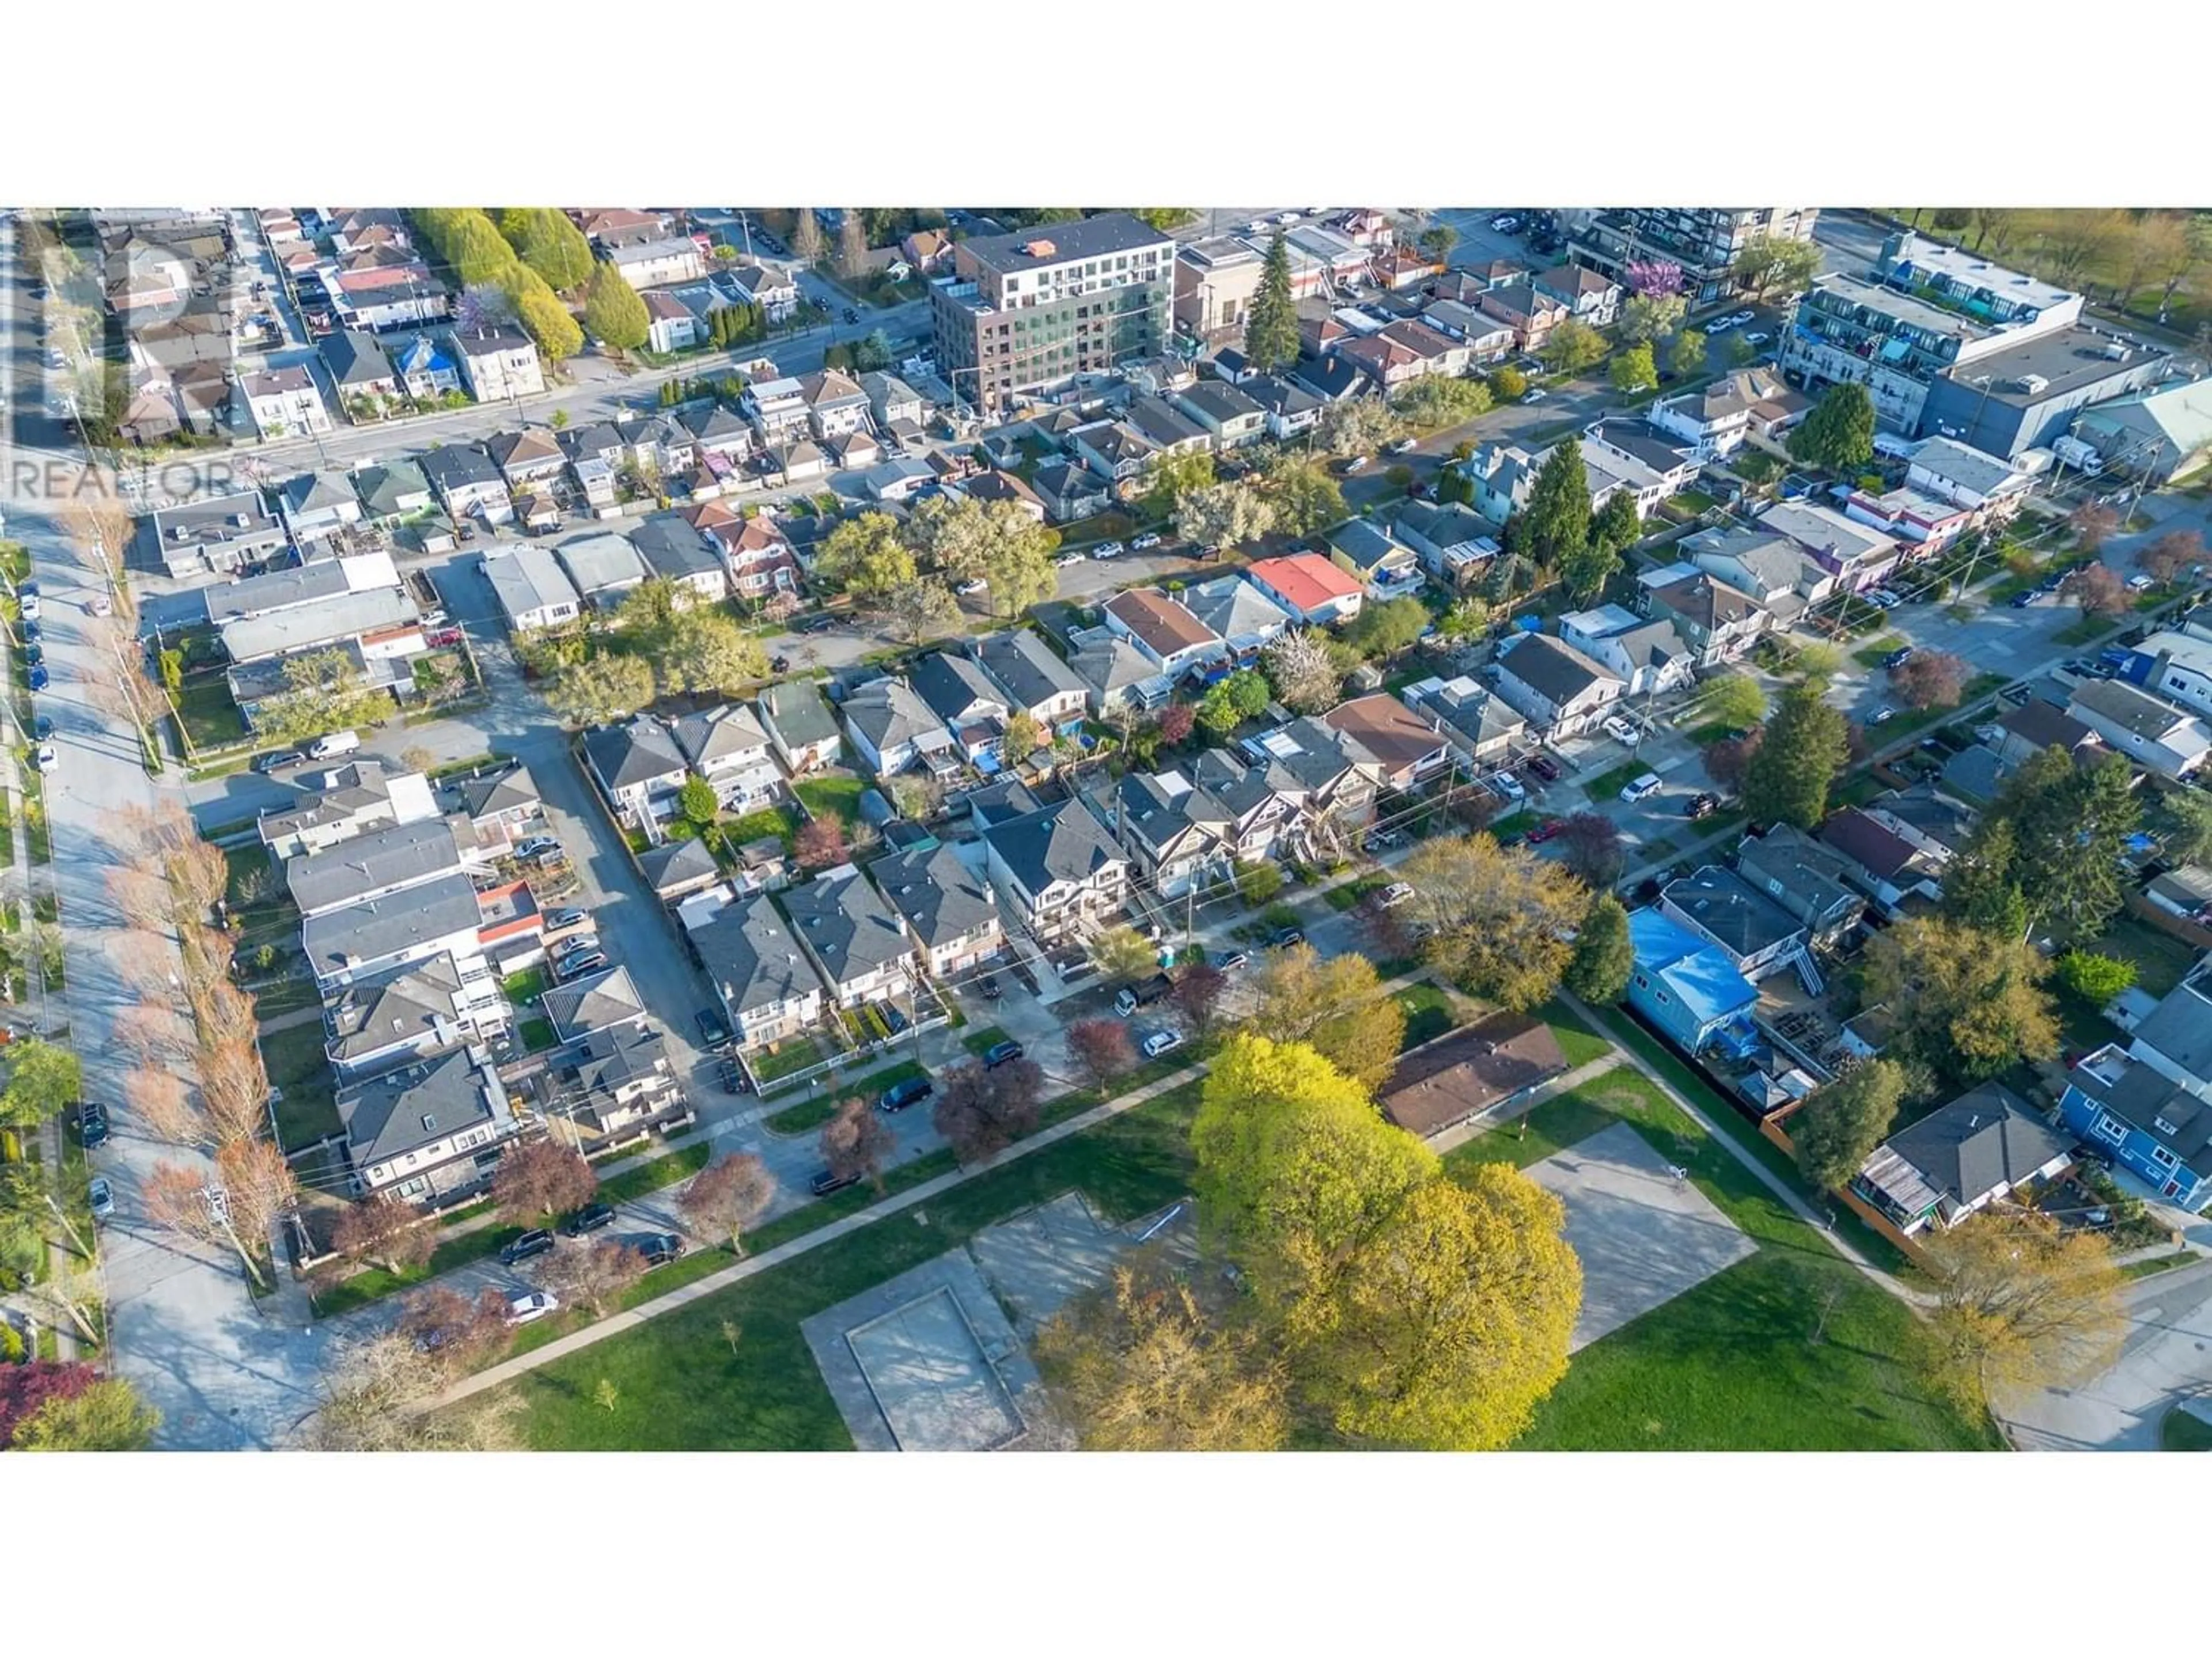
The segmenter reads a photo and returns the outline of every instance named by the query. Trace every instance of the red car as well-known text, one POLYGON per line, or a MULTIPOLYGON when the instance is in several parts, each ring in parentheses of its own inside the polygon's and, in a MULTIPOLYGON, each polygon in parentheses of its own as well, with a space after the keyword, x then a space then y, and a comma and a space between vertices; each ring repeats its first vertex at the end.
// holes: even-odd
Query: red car
POLYGON ((1565 827, 1564 821, 1557 818, 1547 818, 1528 832, 1528 842, 1532 844, 1540 844, 1553 838, 1561 832, 1565 827))

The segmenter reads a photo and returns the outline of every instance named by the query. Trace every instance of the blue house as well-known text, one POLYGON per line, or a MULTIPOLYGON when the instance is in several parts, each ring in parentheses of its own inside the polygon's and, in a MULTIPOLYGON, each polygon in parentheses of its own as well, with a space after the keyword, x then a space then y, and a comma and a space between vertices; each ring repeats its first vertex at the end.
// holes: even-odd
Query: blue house
POLYGON ((1756 988, 1740 972, 1726 951, 1691 932, 1656 907, 1633 911, 1628 919, 1636 961, 1626 997, 1630 1005, 1686 1053, 1694 1055, 1711 1047, 1736 1057, 1748 1052, 1756 1040, 1749 1016, 1759 998, 1756 988))
POLYGON ((2117 1045, 2108 1045, 2079 1061, 2058 1107, 2063 1124, 2085 1144, 2105 1152, 2167 1202, 2193 1213, 2202 1212, 2212 1199, 2212 1101, 2192 1093, 2152 1065, 2127 1056, 2117 1045))

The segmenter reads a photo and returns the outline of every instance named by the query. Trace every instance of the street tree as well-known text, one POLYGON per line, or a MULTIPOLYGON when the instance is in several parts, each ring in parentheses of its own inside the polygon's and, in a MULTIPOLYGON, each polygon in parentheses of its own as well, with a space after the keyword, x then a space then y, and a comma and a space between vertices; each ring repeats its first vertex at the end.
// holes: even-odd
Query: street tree
POLYGON ((477 1368, 507 1346, 510 1337, 505 1321, 507 1308, 505 1295, 489 1285, 473 1298, 448 1285, 433 1285, 406 1297, 397 1328, 422 1353, 434 1359, 449 1375, 465 1373, 477 1368))
POLYGON ((197 1058, 201 1100, 217 1145, 249 1139, 265 1129, 270 1086, 257 1041, 250 1036, 202 1044, 197 1058))
POLYGON ((1202 1036, 1211 1029, 1228 981, 1226 975, 1210 963, 1202 959, 1182 967, 1169 998, 1193 1032, 1202 1036))
POLYGON ((343 651, 319 651, 286 659, 281 671, 284 690, 262 701, 255 709, 255 729, 258 738, 273 744, 298 744, 337 731, 374 724, 391 714, 393 707, 389 692, 368 685, 343 651))
POLYGON ((1685 287, 1684 271, 1678 262, 1662 259, 1627 261, 1622 270, 1623 282, 1633 295, 1646 297, 1681 295, 1685 287))
POLYGON ((925 575, 891 590, 879 604, 889 629, 900 639, 911 643, 957 628, 961 618, 958 600, 949 586, 940 578, 925 575))
POLYGON ((73 1392, 53 1394, 15 1426, 11 1438, 13 1450, 28 1452, 125 1452, 145 1450, 162 1422, 160 1412, 143 1401, 127 1381, 103 1376, 73 1392))
POLYGON ((1936 1304, 1928 1320, 1929 1348, 1936 1381, 1966 1410, 1984 1410, 2002 1400, 2043 1388, 2070 1386, 2099 1373, 2117 1358, 2128 1324, 2124 1279, 2104 1237, 2090 1229, 2062 1229, 2054 1220, 2014 1206, 1987 1210, 1952 1228, 1933 1230, 1924 1246, 1936 1284, 1936 1304))
POLYGON ((824 245, 817 219, 811 208, 801 208, 798 211, 790 243, 793 257, 802 264, 811 266, 819 262, 824 253, 824 245))
POLYGON ((1730 275, 1744 289, 1759 299, 1776 291, 1790 294, 1803 290, 1820 271, 1823 255, 1820 247, 1811 241, 1756 234, 1747 239, 1731 262, 1730 275))
POLYGON ((1668 366, 1670 373, 1678 377, 1692 377, 1703 372, 1708 364, 1709 338, 1705 333, 1691 329, 1683 329, 1673 336, 1668 346, 1668 366))
POLYGON ((2136 292, 2145 286, 2164 286, 2169 301, 2173 289, 2197 261, 2185 217, 2169 213, 2151 211, 2122 230, 2115 266, 2119 277, 2114 304, 2124 312, 2136 292))
POLYGON ((325 1368, 320 1402, 304 1428, 305 1441, 313 1449, 333 1452, 513 1450, 519 1448, 513 1401, 495 1396, 483 1404, 431 1412, 421 1409, 451 1376, 453 1367, 441 1354, 420 1349, 412 1337, 396 1328, 339 1342, 325 1368))
POLYGON ((1318 1058, 1355 1083, 1372 1087, 1382 1082, 1395 1068, 1403 1042, 1407 1015, 1403 1005, 1382 992, 1382 979, 1370 959, 1354 953, 1322 958, 1309 943, 1269 951, 1255 981, 1255 1003, 1245 1028, 1285 1042, 1309 1045, 1318 1058))
POLYGON ((1289 366, 1297 356, 1299 343, 1297 318, 1291 289, 1289 255, 1285 234, 1279 229, 1271 240, 1263 260, 1260 280, 1248 311, 1243 343, 1244 356, 1261 372, 1272 373, 1289 366))
POLYGON ((2206 547, 2201 532, 2188 529, 2179 529, 2163 533, 2141 548, 2135 556, 2139 571, 2163 589, 2176 586, 2184 576, 2206 561, 2206 547))
POLYGON ((979 1060, 968 1060, 941 1075, 932 1121, 963 1165, 981 1161, 1034 1131, 1040 1119, 1043 1077, 1036 1062, 1020 1058, 988 1068, 979 1060))
POLYGON ((2129 611, 2132 598, 2119 574, 2102 562, 2094 562, 2067 576, 2061 591, 2079 605, 2085 617, 2116 617, 2129 611))
POLYGON ((1344 398, 1324 406, 1311 429, 1311 442, 1322 453, 1340 455, 1372 455, 1403 434, 1403 423, 1384 400, 1370 396, 1344 398))
POLYGON ((185 1079, 173 1070, 143 1065, 127 1073, 123 1084, 124 1098, 132 1117, 152 1138, 169 1144, 204 1151, 211 1150, 216 1143, 210 1119, 191 1102, 185 1079))
POLYGON ((1838 1190, 1848 1184, 1888 1132, 1906 1093, 1908 1076, 1903 1066, 1887 1058, 1860 1064, 1812 1092, 1802 1108, 1789 1118, 1787 1127, 1799 1167, 1818 1190, 1838 1190))
POLYGON ((530 1227, 561 1212, 574 1210, 591 1200, 599 1188, 596 1173, 579 1152, 549 1139, 540 1138, 520 1141, 508 1147, 495 1169, 490 1191, 498 1212, 511 1224, 530 1227))
POLYGON ((641 1249, 619 1239, 601 1239, 583 1249, 568 1248, 556 1253, 548 1261, 541 1279, 564 1305, 586 1307, 595 1318, 604 1316, 609 1307, 646 1273, 648 1265, 641 1249))
POLYGON ((576 356, 584 344, 583 332, 571 312, 538 273, 518 264, 501 284, 514 311, 516 320, 547 362, 559 363, 576 356))
POLYGON ((1841 647, 1829 641, 1814 641, 1797 647, 1790 665, 1798 680, 1802 683, 1829 682, 1840 669, 1844 659, 1841 647))
POLYGON ((1566 988, 1586 1001, 1600 1004, 1616 1002, 1625 993, 1634 967, 1634 948, 1624 906, 1609 892, 1595 898, 1580 927, 1562 981, 1566 988))
POLYGON ((38 1038, 27 1038, 10 1044, 6 1051, 9 1067, 5 1089, 0 1089, 0 1122, 16 1129, 31 1129, 60 1115, 70 1103, 82 1097, 83 1077, 82 1063, 74 1051, 38 1038))
POLYGON ((568 726, 582 726, 606 724, 628 719, 653 701, 656 687, 652 665, 642 658, 602 650, 600 653, 559 671, 544 690, 547 704, 568 726))
POLYGON ((2069 286, 2077 285, 2092 267, 2103 265, 2112 258, 2126 234, 2127 216, 2115 209, 2073 210, 2053 216, 2050 228, 2042 235, 2039 253, 2057 283, 2069 286))
POLYGON ((1487 381, 1495 401, 1499 404, 1513 403, 1520 400, 1528 391, 1528 378, 1522 371, 1510 365, 1502 365, 1491 371, 1487 381))
POLYGON ((1400 878, 1414 890, 1414 896, 1386 914, 1402 928, 1425 927, 1419 948, 1423 958, 1466 991, 1517 1011, 1537 1006, 1555 990, 1572 955, 1571 938, 1590 904, 1589 890, 1571 872, 1527 847, 1504 848, 1486 834, 1425 841, 1399 868, 1400 878))
POLYGON ((1549 372, 1559 374, 1577 374, 1603 360, 1608 345, 1603 335, 1589 325, 1571 316, 1555 326, 1535 353, 1549 372))
POLYGON ((868 249, 864 223, 857 210, 847 209, 840 222, 837 266, 839 275, 849 282, 859 280, 866 271, 868 249))
POLYGON ((1889 672, 1891 686, 1914 709, 1945 708, 1956 707, 1962 698, 1970 672, 1966 662, 1952 653, 1922 647, 1889 672))
POLYGON ((1607 889, 1619 878, 1626 863, 1626 850, 1619 824, 1602 812, 1588 810, 1574 813, 1565 820, 1559 835, 1566 867, 1592 889, 1607 889))
POLYGON ((1198 545, 1234 548, 1258 539, 1273 527, 1273 508, 1267 498, 1249 479, 1216 484, 1186 493, 1177 502, 1175 516, 1176 534, 1182 539, 1198 545))
POLYGON ((1314 630, 1291 630, 1278 635, 1262 652, 1261 660, 1266 678, 1275 696, 1295 714, 1318 714, 1334 706, 1340 698, 1343 677, 1328 647, 1314 630))
POLYGON ((817 1150, 834 1177, 842 1181, 868 1181, 880 1192, 883 1187, 882 1174, 885 1162, 896 1148, 896 1138, 890 1127, 864 1098, 850 1097, 842 1101, 819 1135, 817 1150))
POLYGON ((842 522, 823 539, 816 562, 817 574, 823 580, 863 600, 878 599, 916 580, 919 565, 896 521, 887 514, 869 512, 842 522))
POLYGON ((427 1265, 437 1243, 437 1228, 424 1224, 424 1218, 410 1205, 386 1193, 377 1193, 345 1206, 333 1224, 330 1239, 331 1248, 351 1265, 375 1260, 394 1273, 407 1272, 427 1265))
POLYGON ((2069 514, 2067 522, 2076 546, 2082 553, 2094 556, 2119 527, 2120 515, 2112 507, 2100 502, 2090 501, 2079 505, 2069 514))
POLYGON ((1047 1388, 1086 1449, 1120 1451, 1266 1451, 1281 1448, 1291 1429, 1287 1370, 1250 1321, 1242 1319, 1206 1275, 1178 1275, 1157 1255, 1116 1263, 1109 1283, 1073 1300, 1039 1333, 1035 1354, 1047 1388), (1200 1302, 1201 1290, 1212 1292, 1212 1306, 1200 1302))
POLYGON ((1629 298, 1621 307, 1619 331, 1620 338, 1630 345, 1650 344, 1676 332, 1686 312, 1686 301, 1678 295, 1635 295, 1629 298))
POLYGON ((678 1193, 676 1203, 689 1224, 703 1232, 728 1237, 733 1249, 742 1255, 742 1237, 765 1213, 773 1202, 776 1189, 775 1179, 758 1155, 746 1152, 726 1153, 700 1170, 678 1193))
POLYGON ((1567 559, 1588 547, 1592 518, 1587 475, 1577 440, 1571 437, 1554 447, 1536 474, 1525 509, 1516 518, 1520 538, 1516 549, 1546 569, 1558 570, 1567 559))
POLYGON ((1424 229, 1415 240, 1416 250, 1425 258, 1440 264, 1447 258, 1459 239, 1456 228, 1447 223, 1437 222, 1424 229))
POLYGON ((1608 366, 1608 379, 1613 390, 1625 395, 1632 395, 1657 385, 1657 370, 1652 345, 1647 343, 1629 347, 1615 354, 1608 366))
POLYGON ((592 273, 584 304, 584 324, 586 331, 604 345, 615 351, 631 351, 647 343, 651 324, 641 298, 612 262, 602 262, 592 273))
POLYGON ((538 274, 556 292, 577 289, 589 280, 594 269, 589 242, 566 214, 553 207, 509 210, 516 216, 507 236, 524 264, 538 274))
POLYGON ((1090 1078, 1093 1088, 1103 1091, 1135 1065, 1135 1051, 1127 1023, 1116 1018, 1101 1018, 1075 1022, 1066 1029, 1066 1039, 1071 1060, 1090 1078))
POLYGON ((2051 1000, 2041 988, 2051 965, 2025 939, 1999 937, 1945 917, 1910 918, 1876 936, 1863 958, 1867 1006, 1886 1004, 1898 1020, 1902 1047, 1934 1072, 1961 1084, 1982 1081, 2022 1060, 2047 1060, 2057 1054, 2059 1031, 2051 1000))
POLYGON ((1483 380, 1428 374, 1403 385, 1389 398, 1392 410, 1417 428, 1431 429, 1459 425, 1486 413, 1492 406, 1492 393, 1483 380))
POLYGON ((1829 789, 1849 758, 1849 733, 1844 715, 1826 701, 1820 683, 1807 681, 1786 688, 1764 730, 1763 738, 1745 765, 1741 789, 1745 807, 1756 822, 1785 822, 1810 833, 1826 815, 1829 789))
POLYGON ((1845 380, 1831 386, 1801 424, 1787 435, 1787 447, 1791 457, 1801 463, 1840 474, 1856 473, 1872 461, 1875 422, 1872 400, 1864 385, 1845 380))
POLYGON ((1749 729, 1763 721, 1769 709, 1766 690, 1749 674, 1733 671, 1708 682, 1699 693, 1695 712, 1701 720, 1728 727, 1749 729))
POLYGON ((1086 951, 1096 970, 1109 982, 1132 981, 1158 969, 1158 947, 1134 927, 1125 923, 1102 930, 1089 939, 1086 951))

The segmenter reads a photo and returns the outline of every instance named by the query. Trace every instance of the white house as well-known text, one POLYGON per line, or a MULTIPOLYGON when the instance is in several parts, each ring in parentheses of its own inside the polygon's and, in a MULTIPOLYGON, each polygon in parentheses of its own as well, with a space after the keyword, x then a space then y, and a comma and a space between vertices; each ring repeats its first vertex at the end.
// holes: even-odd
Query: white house
POLYGON ((499 544, 483 556, 483 568, 512 634, 521 634, 562 626, 578 620, 582 598, 552 553, 536 543, 515 541, 499 544))
POLYGON ((1498 658, 1498 691, 1548 741, 1582 732, 1602 718, 1607 708, 1626 693, 1627 681, 1572 645, 1550 635, 1528 635, 1513 642, 1498 658))
POLYGON ((240 383, 258 434, 264 439, 331 432, 332 424, 311 373, 304 366, 294 365, 244 376, 240 383))
POLYGON ((2212 729, 2206 721, 2167 701, 2118 681, 2087 680, 2075 686, 2067 712, 2098 734, 2110 747, 2168 780, 2178 780, 2202 769, 2212 750, 2212 729))
POLYGON ((481 404, 541 395, 545 388, 542 363, 534 343, 518 328, 504 326, 454 330, 451 335, 453 353, 470 394, 481 404))
POLYGON ((696 241, 684 236, 629 243, 609 250, 608 259, 632 288, 641 290, 666 284, 697 281, 708 274, 707 258, 696 241))
POLYGON ((648 827, 655 818, 671 816, 690 766, 668 726, 653 716, 641 714, 626 722, 592 728, 581 738, 585 758, 602 792, 623 822, 641 828, 648 827))

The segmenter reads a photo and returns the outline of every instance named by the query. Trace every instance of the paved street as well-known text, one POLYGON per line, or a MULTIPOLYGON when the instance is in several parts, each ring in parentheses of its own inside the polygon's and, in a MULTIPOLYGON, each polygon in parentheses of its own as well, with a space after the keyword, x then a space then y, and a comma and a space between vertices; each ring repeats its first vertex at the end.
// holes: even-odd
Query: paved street
MULTIPOLYGON (((2032 1450, 2157 1450, 2160 1424, 2168 1408, 2183 1398, 2203 1399, 2212 1389, 2212 1257, 2197 1263, 2144 1278, 2131 1284, 2127 1292, 2130 1322, 2122 1356, 2112 1368, 2075 1387, 2048 1389, 2008 1405, 2002 1414, 2017 1444, 2032 1450)), ((2200 1226, 2192 1234, 2212 1231, 2200 1226)))

